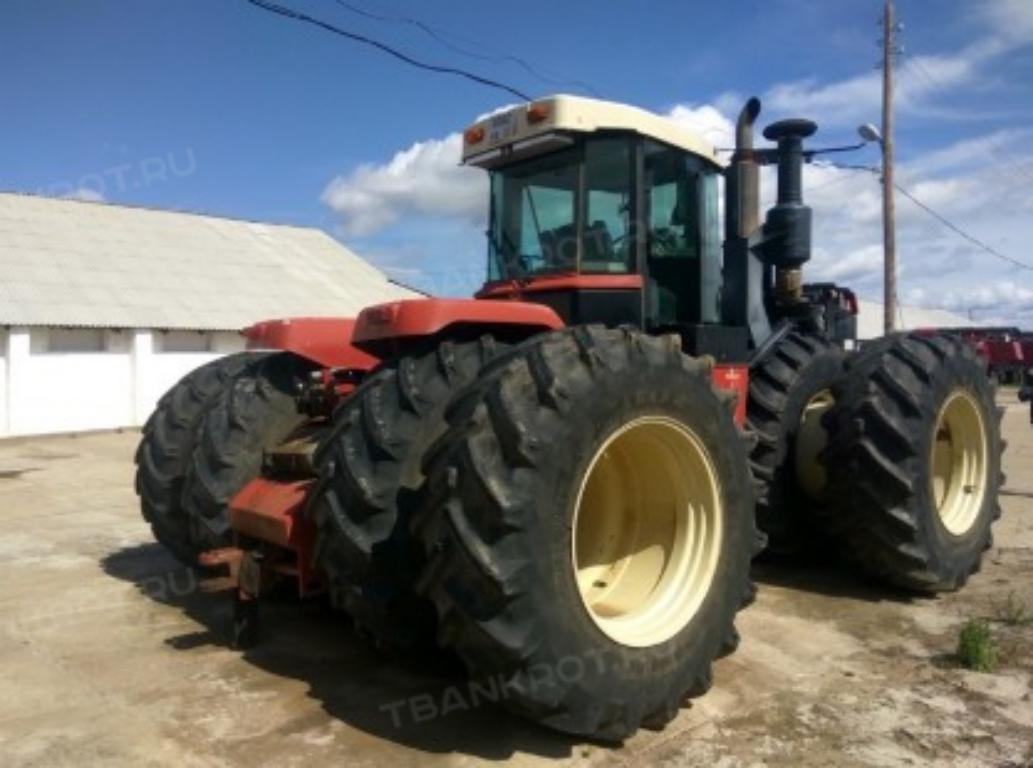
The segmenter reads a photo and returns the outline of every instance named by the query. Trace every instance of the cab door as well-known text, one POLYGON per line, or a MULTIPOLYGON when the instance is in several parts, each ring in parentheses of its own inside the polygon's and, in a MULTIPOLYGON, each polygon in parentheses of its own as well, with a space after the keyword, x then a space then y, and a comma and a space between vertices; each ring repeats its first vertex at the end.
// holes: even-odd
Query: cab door
POLYGON ((643 157, 644 208, 647 290, 647 317, 653 327, 716 323, 720 322, 721 249, 718 204, 717 172, 693 155, 647 140, 643 157))

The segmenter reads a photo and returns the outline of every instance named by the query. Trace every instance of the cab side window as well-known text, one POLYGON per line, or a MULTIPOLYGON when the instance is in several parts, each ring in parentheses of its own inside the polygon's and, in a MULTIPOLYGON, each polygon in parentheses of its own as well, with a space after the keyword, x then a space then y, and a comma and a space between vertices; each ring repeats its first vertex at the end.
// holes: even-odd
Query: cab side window
POLYGON ((585 204, 581 264, 581 271, 588 273, 626 273, 635 269, 630 239, 631 151, 628 138, 597 138, 585 143, 585 204))
POLYGON ((646 153, 646 173, 649 214, 648 249, 649 257, 666 258, 698 258, 700 245, 699 219, 700 209, 696 175, 679 153, 657 147, 646 153))

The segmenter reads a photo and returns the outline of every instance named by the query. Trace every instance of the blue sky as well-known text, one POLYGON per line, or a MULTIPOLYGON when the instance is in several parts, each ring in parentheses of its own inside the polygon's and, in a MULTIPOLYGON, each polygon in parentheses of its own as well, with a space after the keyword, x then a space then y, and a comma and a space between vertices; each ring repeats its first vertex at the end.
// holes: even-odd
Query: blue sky
MULTIPOLYGON (((112 201, 322 227, 403 280, 447 294, 471 289, 483 268, 483 177, 456 169, 455 130, 513 97, 465 81, 418 71, 374 51, 305 25, 269 15, 239 0, 6 0, 0 25, 0 189, 100 197, 112 201)), ((878 120, 877 21, 881 5, 877 0, 676 2, 533 2, 472 6, 468 3, 350 0, 353 4, 382 14, 412 16, 451 33, 459 44, 491 56, 518 54, 557 79, 589 82, 602 96, 667 113, 720 144, 727 140, 727 121, 744 95, 760 94, 766 102, 762 122, 795 113, 818 120, 822 142, 850 141, 857 123, 878 120)), ((901 61, 898 142, 901 180, 931 204, 1001 251, 1033 263, 1033 151, 1029 149, 1033 106, 1033 0, 898 0, 906 54, 901 61)), ((972 312, 977 319, 1016 319, 1033 326, 1033 275, 981 254, 901 199, 901 297, 915 302, 972 312)), ((812 275, 853 283, 869 296, 878 297, 878 190, 870 174, 813 168, 807 178, 818 222, 812 275)), ((362 18, 331 0, 281 0, 284 4, 391 43, 428 61, 465 66, 539 95, 577 89, 539 81, 511 62, 475 60, 447 49, 414 28, 362 18)), ((850 160, 877 164, 877 152, 870 148, 850 160)))

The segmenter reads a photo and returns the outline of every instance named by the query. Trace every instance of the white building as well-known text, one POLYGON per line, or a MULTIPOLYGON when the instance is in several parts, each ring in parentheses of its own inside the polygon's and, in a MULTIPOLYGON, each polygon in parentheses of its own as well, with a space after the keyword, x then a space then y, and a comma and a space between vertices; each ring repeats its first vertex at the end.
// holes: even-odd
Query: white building
POLYGON ((414 296, 320 230, 157 210, 0 193, 0 437, 137 426, 146 420, 159 397, 186 372, 214 357, 242 349, 245 341, 236 331, 259 320, 291 316, 350 316, 369 304, 414 296))
MULTIPOLYGON (((896 329, 902 331, 929 328, 950 328, 969 327, 976 324, 965 317, 945 310, 904 306, 898 306, 896 329)), ((884 303, 859 300, 857 331, 858 340, 866 340, 876 338, 883 335, 884 323, 884 303)))

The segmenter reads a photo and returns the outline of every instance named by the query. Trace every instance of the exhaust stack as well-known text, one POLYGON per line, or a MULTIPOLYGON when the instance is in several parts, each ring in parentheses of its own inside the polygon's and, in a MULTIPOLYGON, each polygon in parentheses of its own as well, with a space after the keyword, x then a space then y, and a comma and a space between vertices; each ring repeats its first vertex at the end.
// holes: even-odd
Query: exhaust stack
POLYGON ((753 145, 753 126, 761 110, 761 101, 754 96, 745 103, 737 119, 735 151, 725 171, 725 231, 722 300, 722 322, 728 326, 748 327, 753 346, 758 346, 771 334, 765 302, 769 282, 768 268, 761 260, 760 255, 752 252, 751 243, 760 230, 759 200, 760 196, 759 166, 764 162, 764 150, 756 151, 753 145))
POLYGON ((746 102, 737 119, 735 151, 726 174, 726 240, 738 237, 747 238, 760 226, 759 209, 759 166, 753 154, 753 126, 761 110, 761 103, 755 96, 746 102))

